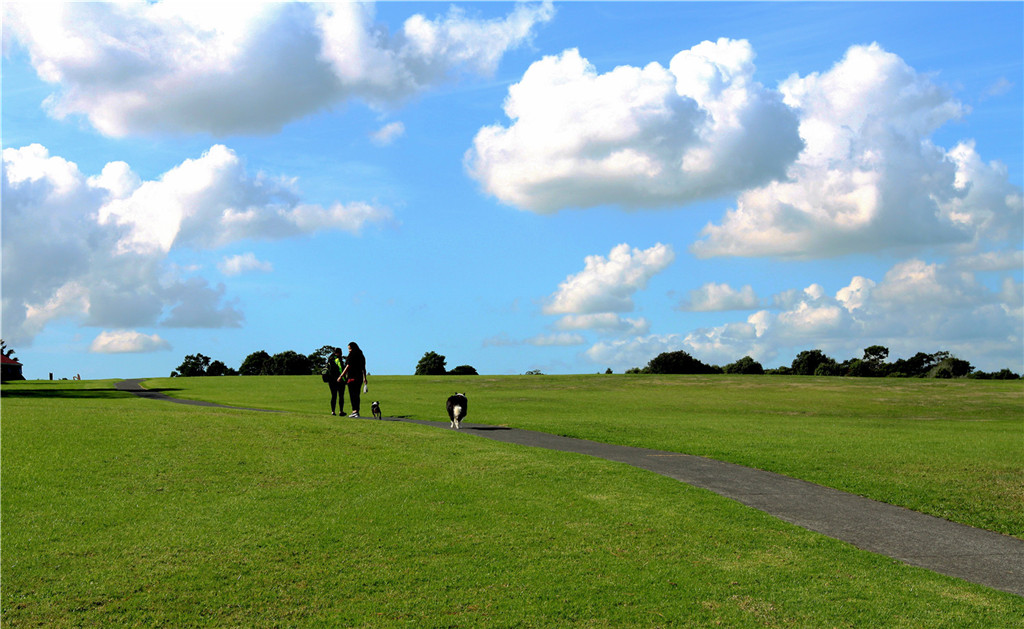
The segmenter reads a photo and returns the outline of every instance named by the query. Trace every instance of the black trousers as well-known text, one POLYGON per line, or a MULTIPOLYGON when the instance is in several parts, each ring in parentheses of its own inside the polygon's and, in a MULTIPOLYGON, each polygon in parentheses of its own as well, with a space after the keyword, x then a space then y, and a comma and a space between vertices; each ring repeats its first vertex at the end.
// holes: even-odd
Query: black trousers
POLYGON ((360 389, 362 385, 362 381, 356 380, 348 383, 348 387, 350 402, 354 412, 358 412, 360 405, 360 389))
POLYGON ((328 381, 331 392, 331 407, 332 413, 335 412, 336 401, 337 403, 339 412, 344 414, 344 399, 345 385, 334 379, 328 381))

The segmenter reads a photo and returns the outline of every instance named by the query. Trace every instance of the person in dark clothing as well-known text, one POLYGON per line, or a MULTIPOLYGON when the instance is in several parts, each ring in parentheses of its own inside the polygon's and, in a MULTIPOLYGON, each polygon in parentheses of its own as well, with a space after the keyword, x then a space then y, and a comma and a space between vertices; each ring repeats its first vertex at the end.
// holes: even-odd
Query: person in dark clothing
POLYGON ((335 415, 335 408, 337 402, 338 414, 344 416, 344 400, 345 384, 341 376, 344 366, 343 354, 341 348, 334 348, 333 354, 327 358, 327 374, 326 381, 329 385, 331 392, 331 405, 332 415, 335 415))
POLYGON ((360 386, 368 385, 368 377, 364 355, 355 342, 348 344, 349 354, 340 378, 348 385, 349 396, 353 411, 348 417, 359 418, 360 392, 360 386))

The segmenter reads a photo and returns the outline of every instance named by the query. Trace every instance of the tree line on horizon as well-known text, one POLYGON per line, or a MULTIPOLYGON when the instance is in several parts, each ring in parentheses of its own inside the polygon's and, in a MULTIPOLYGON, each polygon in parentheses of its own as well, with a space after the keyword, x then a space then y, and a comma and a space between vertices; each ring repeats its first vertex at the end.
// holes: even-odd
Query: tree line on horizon
MULTIPOLYGON (((272 355, 262 350, 249 354, 242 362, 238 369, 231 368, 221 361, 213 359, 200 353, 185 356, 183 362, 171 373, 171 377, 223 376, 232 375, 320 375, 327 365, 327 360, 333 352, 334 346, 325 345, 306 356, 291 350, 272 355)), ((427 351, 416 366, 415 375, 478 375, 476 369, 469 365, 461 365, 449 370, 445 369, 446 357, 435 352, 427 351)))
POLYGON ((865 349, 862 357, 838 362, 819 349, 801 351, 788 366, 766 369, 749 355, 725 366, 707 365, 684 351, 665 352, 652 359, 646 367, 627 369, 626 374, 746 374, 839 376, 850 377, 966 378, 985 379, 1019 379, 1021 376, 1005 368, 997 372, 975 371, 973 366, 967 361, 957 358, 947 351, 941 351, 930 354, 919 352, 909 359, 899 359, 893 362, 886 362, 890 349, 880 345, 873 345, 865 349))
MULTIPOLYGON (((749 355, 725 366, 708 365, 682 350, 662 353, 650 360, 646 367, 628 369, 625 374, 735 374, 802 375, 864 377, 1019 379, 1020 375, 1006 368, 996 372, 976 371, 969 362, 958 358, 946 350, 930 354, 919 352, 910 358, 887 362, 889 349, 879 344, 864 349, 863 357, 838 362, 819 349, 801 351, 788 366, 767 369, 749 355)), ((187 356, 170 377, 179 377, 239 375, 319 375, 326 366, 326 361, 333 351, 333 346, 325 345, 308 355, 287 351, 272 355, 262 350, 249 354, 237 369, 230 368, 224 363, 199 353, 187 356)), ((414 375, 478 375, 477 369, 469 365, 460 365, 450 370, 446 370, 446 357, 428 350, 418 362, 414 375)), ((541 375, 538 370, 528 375, 541 375)))

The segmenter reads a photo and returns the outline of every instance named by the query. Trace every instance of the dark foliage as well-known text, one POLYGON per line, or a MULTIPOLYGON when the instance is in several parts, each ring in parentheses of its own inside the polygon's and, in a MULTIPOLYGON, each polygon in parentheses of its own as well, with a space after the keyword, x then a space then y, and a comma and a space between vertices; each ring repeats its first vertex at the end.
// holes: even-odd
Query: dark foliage
POLYGON ((760 375, 765 373, 762 365, 749 356, 746 356, 735 362, 725 366, 724 372, 728 374, 747 374, 760 375))
POLYGON ((423 356, 418 363, 415 370, 415 375, 446 375, 447 372, 445 366, 446 360, 445 356, 437 354, 436 352, 428 351, 423 356))
POLYGON ((650 361, 644 371, 651 374, 704 374, 721 373, 720 369, 707 365, 691 356, 686 351, 679 351, 662 353, 650 361))
POLYGON ((274 355, 271 359, 270 364, 270 375, 309 375, 313 373, 310 358, 294 351, 289 350, 274 355))
POLYGON ((268 375, 270 371, 271 356, 265 351, 261 350, 252 353, 244 359, 238 371, 240 375, 268 375))
POLYGON ((183 361, 171 375, 185 377, 194 377, 207 375, 207 369, 211 363, 211 358, 200 353, 192 355, 187 355, 183 361))

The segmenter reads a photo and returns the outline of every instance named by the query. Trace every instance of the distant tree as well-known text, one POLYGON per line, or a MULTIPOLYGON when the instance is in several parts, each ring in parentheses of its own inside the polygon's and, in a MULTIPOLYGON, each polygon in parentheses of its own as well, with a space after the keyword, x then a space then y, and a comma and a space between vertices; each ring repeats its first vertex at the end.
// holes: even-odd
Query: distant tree
POLYGON ((840 368, 834 359, 829 359, 818 364, 813 375, 820 376, 837 376, 841 374, 840 368))
MULTIPOLYGON (((838 366, 833 359, 824 354, 821 350, 816 349, 814 350, 806 350, 799 353, 793 361, 791 367, 792 373, 796 375, 815 375, 819 366, 823 363, 835 365, 835 371, 838 372, 838 366)), ((829 370, 830 366, 824 369, 829 370)))
POLYGON ((525 375, 531 375, 542 376, 544 375, 542 371, 538 369, 533 369, 525 372, 525 375))
POLYGON ((326 367, 328 358, 333 354, 334 346, 329 345, 325 345, 312 353, 308 356, 311 366, 311 370, 313 374, 319 374, 326 367))
POLYGON ((946 356, 928 372, 930 377, 939 378, 959 378, 968 376, 974 367, 967 361, 959 359, 945 352, 946 356))
POLYGON ((446 360, 445 356, 436 353, 431 350, 425 353, 416 366, 415 375, 446 375, 446 371, 445 366, 446 360))
POLYGON ((219 376, 238 375, 237 371, 226 366, 226 364, 218 360, 213 360, 206 370, 206 376, 219 376))
POLYGON ((887 375, 889 366, 884 362, 889 354, 889 349, 880 345, 874 345, 864 349, 864 353, 858 375, 869 377, 881 377, 887 375))
POLYGON ((853 377, 872 377, 878 375, 872 364, 865 360, 857 359, 846 361, 841 365, 839 370, 842 375, 853 377))
POLYGON ((888 370, 889 375, 900 377, 925 377, 934 366, 944 357, 949 354, 946 352, 941 352, 934 354, 928 354, 919 352, 909 359, 900 359, 889 365, 888 370))
POLYGON ((605 375, 609 375, 613 374, 613 372, 611 368, 607 368, 605 372, 604 371, 605 375))
POLYGON ((764 374, 763 366, 748 355, 735 362, 728 365, 724 368, 724 372, 728 374, 749 374, 760 375, 764 374))
POLYGON ((889 349, 883 346, 878 345, 874 345, 864 349, 863 361, 881 365, 889 355, 889 349))
POLYGON ((268 375, 270 371, 271 356, 266 352, 262 350, 249 354, 243 361, 238 371, 242 375, 268 375))
POLYGON ((997 372, 988 372, 976 371, 971 373, 969 377, 977 379, 1012 380, 1016 380, 1021 378, 1021 376, 1007 368, 1005 368, 997 372))
POLYGON ((211 358, 200 353, 192 355, 187 355, 184 359, 181 365, 177 367, 176 372, 183 377, 190 377, 205 376, 207 368, 210 366, 211 358))
POLYGON ((310 375, 312 372, 311 363, 310 358, 294 351, 289 350, 274 355, 270 361, 270 373, 274 375, 310 375))
POLYGON ((5 341, 0 338, 0 351, 4 356, 8 358, 12 358, 15 353, 15 349, 8 349, 5 341))
POLYGON ((478 375, 477 370, 473 367, 469 365, 460 365, 447 372, 448 375, 478 375))
POLYGON ((694 358, 686 352, 680 351, 662 353, 650 361, 645 369, 645 373, 660 374, 699 374, 720 373, 720 370, 705 364, 694 358))

